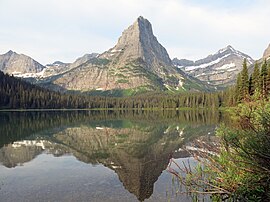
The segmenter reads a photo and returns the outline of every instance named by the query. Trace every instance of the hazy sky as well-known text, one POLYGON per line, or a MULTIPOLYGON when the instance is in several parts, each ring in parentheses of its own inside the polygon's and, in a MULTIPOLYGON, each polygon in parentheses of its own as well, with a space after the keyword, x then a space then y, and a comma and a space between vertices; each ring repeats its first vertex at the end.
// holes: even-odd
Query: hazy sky
POLYGON ((117 41, 123 30, 133 23, 140 14, 152 23, 154 33, 158 40, 167 50, 171 58, 200 59, 230 44, 235 48, 257 59, 261 57, 264 50, 270 42, 270 0, 264 0, 142 0, 0 0, 0 55, 11 49, 19 53, 23 53, 32 57, 43 64, 51 63, 57 60, 65 62, 71 62, 86 53, 96 52, 101 53, 112 47, 117 41))

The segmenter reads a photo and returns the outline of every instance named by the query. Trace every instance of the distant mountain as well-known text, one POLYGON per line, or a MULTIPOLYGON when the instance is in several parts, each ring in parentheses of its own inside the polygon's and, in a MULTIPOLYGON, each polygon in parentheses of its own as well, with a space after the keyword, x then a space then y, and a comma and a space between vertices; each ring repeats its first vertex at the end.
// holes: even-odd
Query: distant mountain
POLYGON ((46 68, 42 74, 41 77, 47 77, 59 74, 64 72, 68 70, 71 64, 72 63, 66 63, 59 61, 55 61, 55 62, 51 64, 47 64, 46 67, 46 68))
POLYGON ((12 74, 16 76, 16 75, 23 74, 29 74, 41 72, 45 67, 30 57, 23 54, 17 54, 17 53, 10 50, 6 53, 2 55, 0 55, 0 70, 11 75, 12 74))
POLYGON ((134 23, 123 32, 116 45, 107 51, 95 57, 84 56, 78 60, 76 65, 60 75, 49 78, 46 81, 42 80, 42 85, 49 88, 55 88, 60 87, 65 90, 82 92, 116 90, 116 89, 132 91, 136 92, 140 91, 155 90, 164 90, 168 89, 174 91, 197 90, 205 90, 207 85, 187 75, 179 69, 175 68, 165 48, 161 45, 153 34, 152 27, 149 21, 140 16, 134 23), (83 63, 79 61, 85 61, 83 63))
POLYGON ((56 66, 60 67, 59 66, 69 65, 72 63, 66 63, 59 61, 55 61, 55 62, 51 64, 47 64, 46 67, 56 66))
POLYGON ((80 57, 77 59, 72 63, 66 63, 59 61, 55 61, 55 62, 51 64, 47 64, 46 67, 45 71, 43 72, 42 77, 44 78, 52 76, 55 76, 59 74, 62 74, 78 66, 79 66, 84 63, 98 56, 98 54, 96 53, 92 53, 90 54, 86 54, 81 57, 80 57))
POLYGON ((210 84, 218 86, 225 86, 232 85, 235 81, 238 73, 241 71, 244 58, 247 58, 247 65, 251 65, 255 62, 251 57, 241 52, 236 50, 230 45, 220 50, 216 53, 212 55, 207 56, 206 58, 194 61, 183 59, 180 60, 176 58, 173 61, 174 65, 181 69, 188 74, 197 78, 202 81, 208 82, 210 84))

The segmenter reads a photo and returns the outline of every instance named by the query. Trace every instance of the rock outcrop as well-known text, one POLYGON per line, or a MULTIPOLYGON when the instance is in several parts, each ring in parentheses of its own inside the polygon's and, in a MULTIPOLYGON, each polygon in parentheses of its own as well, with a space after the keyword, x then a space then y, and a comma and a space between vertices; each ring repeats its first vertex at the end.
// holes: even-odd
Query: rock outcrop
POLYGON ((124 31, 119 39, 117 44, 112 48, 101 55, 100 58, 104 58, 109 59, 116 61, 118 65, 124 65, 128 62, 131 62, 136 59, 141 58, 144 62, 146 66, 154 72, 159 73, 163 71, 161 67, 166 68, 171 67, 172 63, 166 50, 158 41, 154 35, 152 30, 152 26, 150 22, 142 17, 139 17, 134 23, 134 24, 129 27, 124 31))
POLYGON ((263 59, 269 59, 270 55, 270 43, 267 48, 264 52, 263 57, 263 59))

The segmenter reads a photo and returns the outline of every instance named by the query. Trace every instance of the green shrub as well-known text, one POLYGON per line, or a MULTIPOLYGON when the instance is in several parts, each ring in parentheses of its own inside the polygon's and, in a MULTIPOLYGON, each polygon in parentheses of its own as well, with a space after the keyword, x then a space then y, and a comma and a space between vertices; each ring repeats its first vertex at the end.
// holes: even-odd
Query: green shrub
POLYGON ((239 124, 239 128, 229 128, 223 125, 218 129, 216 133, 220 138, 221 141, 219 146, 220 148, 218 155, 206 155, 196 169, 189 169, 184 177, 173 172, 179 178, 181 183, 185 185, 190 193, 197 194, 212 194, 212 201, 220 201, 224 200, 235 201, 270 201, 270 103, 265 103, 262 101, 256 101, 239 105, 238 109, 236 113, 238 117, 239 124))
POLYGON ((117 83, 128 83, 130 82, 126 79, 120 79, 115 82, 117 83))

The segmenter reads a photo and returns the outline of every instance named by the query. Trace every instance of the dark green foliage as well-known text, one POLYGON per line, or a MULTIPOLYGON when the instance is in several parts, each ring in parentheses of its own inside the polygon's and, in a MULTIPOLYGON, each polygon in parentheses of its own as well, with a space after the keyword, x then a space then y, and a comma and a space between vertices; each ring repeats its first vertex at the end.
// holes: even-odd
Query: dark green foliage
POLYGON ((125 76, 125 75, 121 73, 118 73, 114 75, 120 78, 127 78, 127 76, 125 76))
POLYGON ((129 83, 129 80, 125 79, 120 79, 115 82, 117 83, 129 83))
POLYGON ((235 89, 235 96, 237 103, 241 102, 242 98, 243 99, 242 95, 241 91, 242 93, 242 86, 241 73, 239 73, 237 79, 237 81, 235 89))
MULTIPOLYGON (((211 201, 270 201, 270 139, 270 105, 261 100, 254 102, 247 102, 243 104, 239 104, 234 113, 231 114, 239 125, 234 127, 231 123, 230 128, 223 125, 217 129, 217 135, 221 141, 215 145, 218 149, 214 152, 200 152, 199 156, 203 158, 196 158, 199 154, 194 152, 193 154, 198 161, 197 167, 193 168, 184 164, 184 167, 180 164, 175 167, 178 169, 172 169, 169 164, 168 170, 179 179, 179 183, 185 187, 185 191, 198 197, 198 194, 209 194, 211 197, 211 201)), ((207 151, 213 151, 213 148, 209 150, 211 143, 206 143, 203 148, 207 151)), ((202 146, 203 144, 197 143, 202 146)))
POLYGON ((270 93, 270 69, 267 64, 267 60, 266 62, 265 60, 261 66, 261 70, 260 71, 259 66, 256 62, 253 73, 252 73, 249 78, 246 64, 245 60, 243 64, 243 69, 239 74, 237 78, 237 82, 234 88, 234 94, 233 96, 231 90, 227 91, 228 96, 224 98, 224 102, 227 103, 226 106, 236 106, 236 104, 252 100, 260 99, 264 99, 268 100, 270 93))
POLYGON ((249 79, 247 65, 246 60, 245 58, 243 64, 243 68, 242 70, 239 74, 237 78, 237 82, 235 88, 235 97, 238 104, 244 100, 248 100, 250 92, 252 89, 251 85, 253 85, 252 83, 252 79, 253 78, 249 79))
POLYGON ((259 91, 260 89, 260 71, 258 63, 256 63, 254 69, 252 76, 252 88, 251 90, 252 94, 251 94, 252 96, 255 91, 259 91))
POLYGON ((265 60, 261 68, 260 79, 260 85, 262 97, 266 97, 266 88, 267 72, 267 64, 265 60))
POLYGON ((241 90, 240 92, 242 99, 247 100, 249 96, 249 78, 248 74, 247 65, 246 59, 244 59, 243 65, 243 69, 241 73, 241 90))
POLYGON ((215 158, 218 160, 215 163, 221 168, 219 173, 216 173, 218 177, 224 179, 221 183, 217 181, 216 185, 228 191, 230 195, 235 197, 240 201, 270 201, 270 150, 269 146, 270 142, 270 134, 269 136, 270 126, 269 124, 270 118, 269 104, 266 104, 262 101, 257 101, 254 103, 252 102, 244 104, 238 105, 239 120, 241 129, 235 129, 223 128, 219 129, 219 135, 221 136, 223 145, 222 144, 223 149, 220 156, 215 158))
POLYGON ((268 67, 266 79, 266 94, 269 95, 270 93, 270 67, 268 64, 268 67))
POLYGON ((249 95, 253 95, 255 90, 253 89, 255 89, 254 84, 254 80, 252 75, 250 75, 249 82, 249 95))
POLYGON ((99 58, 94 58, 90 60, 91 63, 97 65, 107 65, 110 61, 111 60, 99 58))
POLYGON ((0 72, 0 108, 16 109, 21 108, 21 109, 32 108, 38 109, 53 108, 106 108, 107 101, 105 97, 88 97, 80 95, 60 94, 62 93, 50 91, 13 77, 14 76, 10 76, 3 74, 5 73, 0 72))

